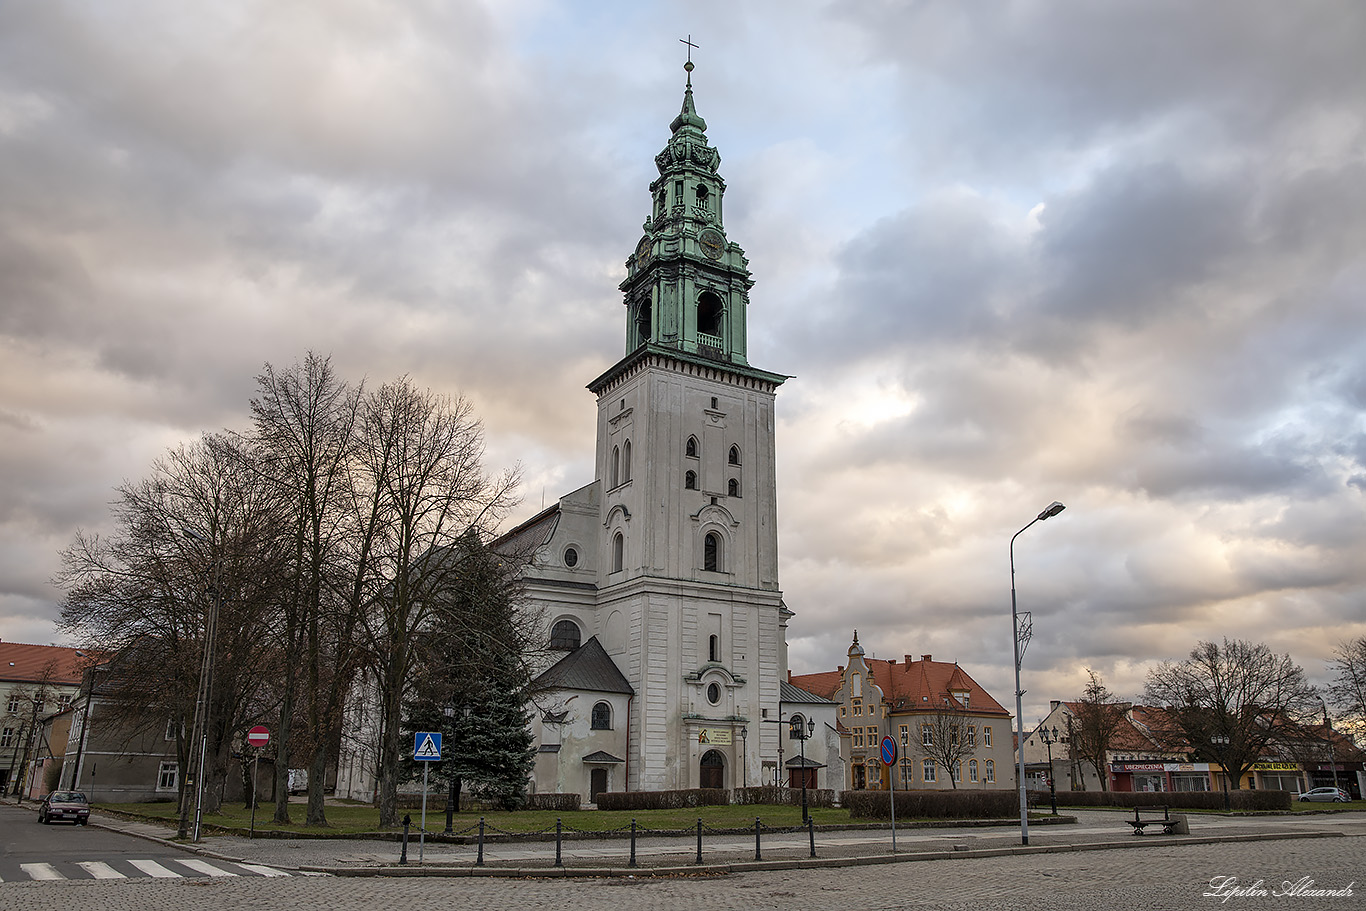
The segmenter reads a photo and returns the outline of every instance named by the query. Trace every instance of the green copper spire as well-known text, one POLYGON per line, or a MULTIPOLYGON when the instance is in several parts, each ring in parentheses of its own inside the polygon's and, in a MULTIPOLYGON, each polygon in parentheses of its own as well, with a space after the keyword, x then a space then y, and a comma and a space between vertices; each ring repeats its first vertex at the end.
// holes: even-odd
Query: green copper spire
POLYGON ((670 125, 670 139, 654 160, 660 176, 650 184, 651 210, 643 225, 644 232, 627 264, 628 277, 621 285, 627 307, 626 354, 648 346, 663 348, 735 367, 746 367, 748 292, 753 283, 742 248, 726 236, 723 205, 726 184, 719 172, 721 156, 706 138, 706 121, 697 113, 691 84, 692 60, 683 66, 688 75, 681 111, 670 125))

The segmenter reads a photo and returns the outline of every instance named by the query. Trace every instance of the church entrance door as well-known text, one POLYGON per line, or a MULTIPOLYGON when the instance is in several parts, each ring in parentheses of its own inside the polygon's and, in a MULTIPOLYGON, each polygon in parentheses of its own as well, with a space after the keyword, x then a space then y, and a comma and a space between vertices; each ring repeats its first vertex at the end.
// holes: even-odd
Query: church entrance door
POLYGON ((713 750, 709 750, 701 757, 700 764, 699 787, 708 788, 720 789, 724 787, 724 759, 720 752, 713 750))
POLYGON ((596 803, 596 798, 600 792, 607 791, 607 776, 608 774, 606 769, 592 769, 590 773, 590 802, 596 803))

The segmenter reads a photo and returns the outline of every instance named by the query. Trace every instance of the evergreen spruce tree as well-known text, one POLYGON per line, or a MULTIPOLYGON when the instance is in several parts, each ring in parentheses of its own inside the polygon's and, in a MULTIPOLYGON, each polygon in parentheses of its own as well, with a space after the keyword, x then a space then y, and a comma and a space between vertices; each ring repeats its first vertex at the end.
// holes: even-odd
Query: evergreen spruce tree
MULTIPOLYGON (((472 533, 462 538, 458 580, 434 613, 434 620, 419 646, 424 656, 405 715, 405 727, 410 731, 442 731, 444 759, 430 770, 433 777, 451 787, 455 804, 465 786, 481 797, 497 800, 508 810, 522 806, 534 757, 526 707, 530 678, 525 637, 516 607, 515 574, 509 560, 491 551, 472 533)), ((415 777, 422 773, 415 761, 410 768, 415 777)))

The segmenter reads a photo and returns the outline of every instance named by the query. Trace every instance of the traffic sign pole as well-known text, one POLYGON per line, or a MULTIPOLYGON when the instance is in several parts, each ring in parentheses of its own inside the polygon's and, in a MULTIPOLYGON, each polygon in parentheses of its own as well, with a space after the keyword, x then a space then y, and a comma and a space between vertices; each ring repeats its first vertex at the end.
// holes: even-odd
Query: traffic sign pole
POLYGON ((881 757, 888 770, 890 792, 889 793, 889 804, 891 824, 891 849, 893 854, 897 853, 895 819, 895 767, 897 756, 897 744, 890 736, 885 736, 881 743, 881 757))
POLYGON ((247 735, 248 744, 255 748, 255 755, 253 761, 250 795, 252 812, 249 833, 249 838, 254 839, 254 822, 258 800, 258 782, 259 760, 262 749, 269 743, 270 737, 269 729, 262 725, 257 725, 250 729, 247 735))
POLYGON ((421 816, 419 839, 419 863, 423 863, 425 847, 425 824, 427 800, 429 763, 433 761, 441 761, 441 732, 416 732, 415 736, 413 757, 415 761, 422 761, 424 765, 421 816))

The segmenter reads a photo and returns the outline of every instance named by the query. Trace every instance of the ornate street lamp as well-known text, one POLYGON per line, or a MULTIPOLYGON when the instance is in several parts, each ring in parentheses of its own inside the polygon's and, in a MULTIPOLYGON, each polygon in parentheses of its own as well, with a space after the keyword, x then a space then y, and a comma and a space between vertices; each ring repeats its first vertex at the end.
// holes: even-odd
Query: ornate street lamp
POLYGON ((1323 708, 1331 770, 1332 772, 1334 789, 1338 789, 1339 785, 1336 767, 1335 752, 1335 747, 1332 736, 1333 734, 1329 712, 1326 702, 1320 696, 1320 701, 1323 708))
POLYGON ((1051 745, 1058 740, 1058 731, 1055 725, 1050 732, 1048 728, 1041 728, 1039 732, 1040 737, 1046 745, 1048 752, 1048 783, 1050 790, 1050 800, 1052 815, 1057 816, 1056 794, 1053 763, 1051 752, 1051 745))
POLYGON ((747 788, 747 761, 748 757, 747 746, 747 727, 742 726, 740 733, 742 741, 742 759, 741 763, 742 769, 742 787, 747 788))
POLYGON ((1223 772, 1222 778, 1224 795, 1225 811, 1229 812, 1231 808, 1228 785, 1229 771, 1226 764, 1225 754, 1230 738, 1226 735, 1212 735, 1210 739, 1216 750, 1220 766, 1223 772))
POLYGON ((1024 754, 1025 738, 1023 727, 1022 692, 1020 684, 1020 675, 1023 652, 1022 643, 1027 647, 1032 625, 1026 613, 1026 628, 1022 636, 1017 608, 1013 546, 1016 538, 1035 523, 1055 516, 1065 509, 1064 504, 1055 500, 1033 520, 1013 535, 1009 546, 1011 577, 1012 619, 1013 637, 1018 753, 1017 780, 1019 797, 1022 845, 1028 845, 1027 795, 1024 776, 1025 768, 1024 754))

